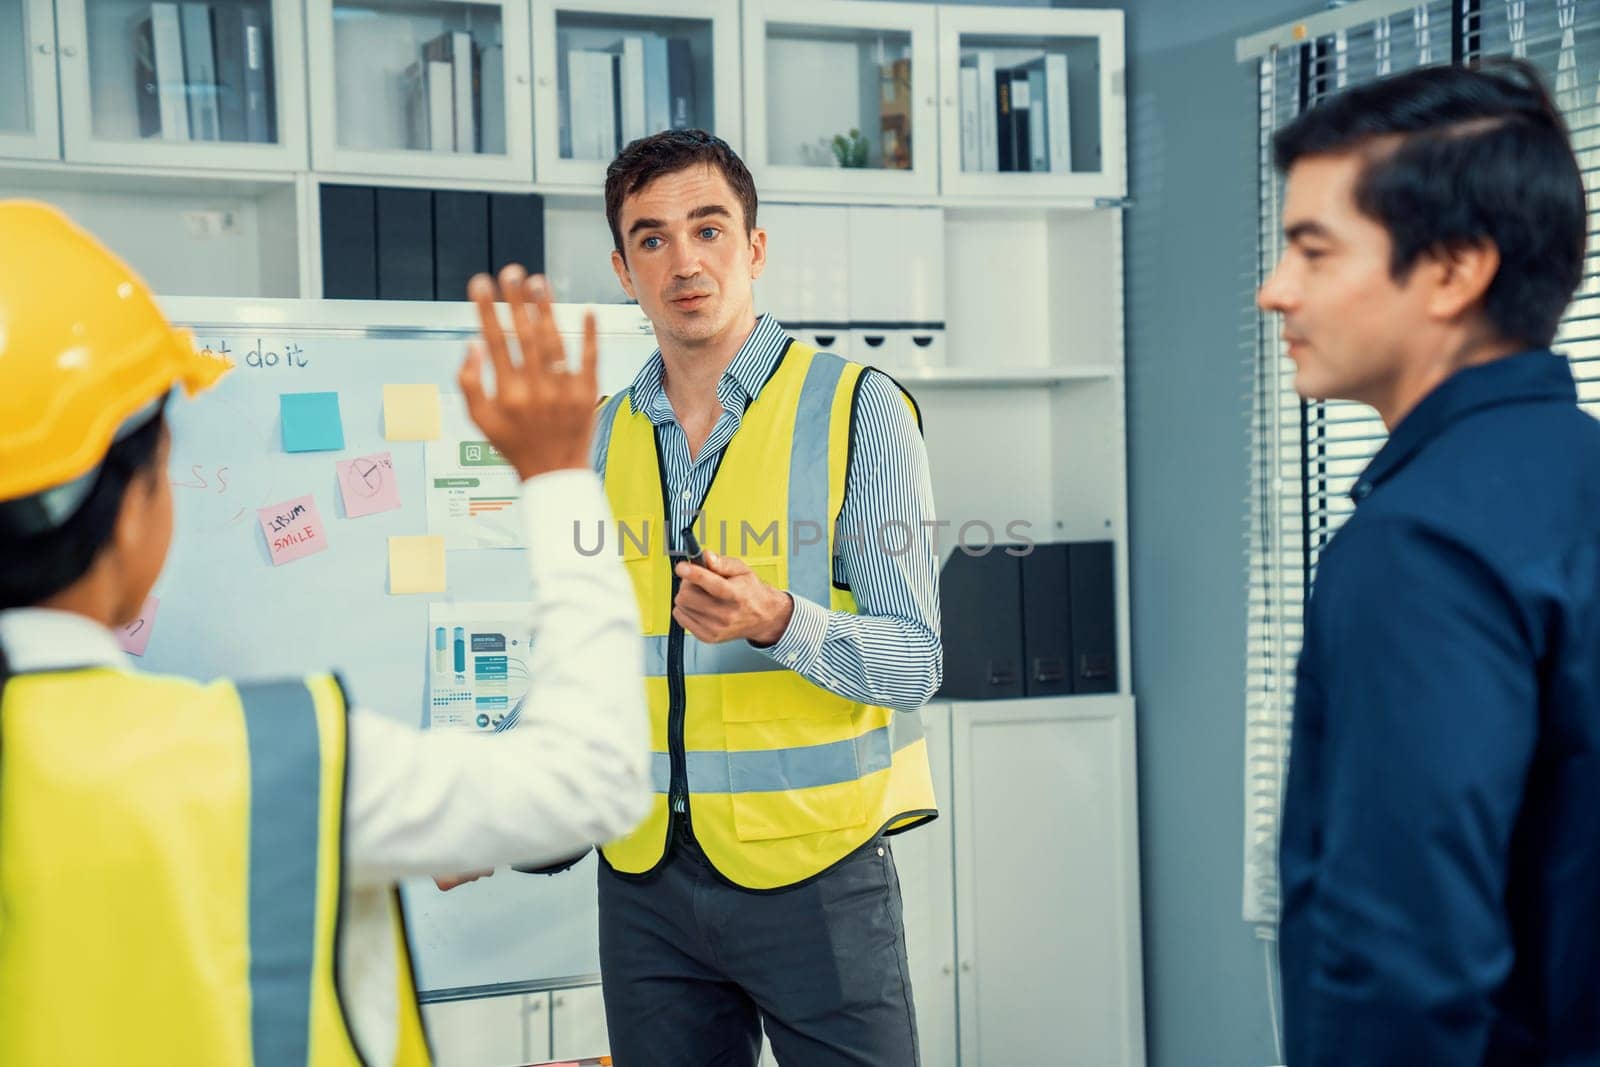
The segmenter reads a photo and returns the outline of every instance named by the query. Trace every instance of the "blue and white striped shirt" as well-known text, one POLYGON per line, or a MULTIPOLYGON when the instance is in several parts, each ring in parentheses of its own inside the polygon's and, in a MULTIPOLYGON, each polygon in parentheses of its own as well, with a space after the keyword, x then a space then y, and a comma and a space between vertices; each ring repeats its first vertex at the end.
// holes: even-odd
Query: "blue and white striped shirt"
MULTIPOLYGON (((882 373, 865 373, 854 415, 855 442, 836 539, 835 580, 851 589, 861 614, 837 611, 795 595, 792 620, 779 642, 761 651, 823 688, 854 701, 912 711, 924 704, 940 686, 942 677, 933 499, 926 452, 919 430, 897 386, 882 373)), ((672 546, 698 515, 721 456, 741 424, 743 414, 770 376, 790 340, 781 325, 764 314, 721 378, 717 390, 723 411, 698 456, 694 458, 664 388, 664 364, 658 348, 630 386, 633 411, 643 411, 657 428, 666 479, 672 546)), ((604 478, 604 457, 596 454, 594 466, 604 478)))

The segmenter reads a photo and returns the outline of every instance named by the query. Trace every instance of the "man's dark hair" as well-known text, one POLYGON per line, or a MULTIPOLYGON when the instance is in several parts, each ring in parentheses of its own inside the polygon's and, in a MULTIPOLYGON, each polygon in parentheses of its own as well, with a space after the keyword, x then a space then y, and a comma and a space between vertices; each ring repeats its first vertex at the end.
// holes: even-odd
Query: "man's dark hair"
POLYGON ((624 148, 608 167, 605 185, 605 211, 616 249, 626 257, 620 225, 622 205, 626 198, 638 192, 655 179, 699 165, 709 166, 720 172, 740 202, 747 234, 756 226, 758 200, 754 182, 746 166, 725 141, 706 131, 695 128, 665 131, 633 141, 624 148))
POLYGON ((1582 275, 1588 226, 1584 187, 1564 123, 1535 70, 1526 63, 1508 61, 1477 69, 1444 66, 1419 69, 1351 88, 1306 111, 1274 136, 1275 160, 1282 172, 1306 156, 1359 153, 1368 161, 1354 191, 1357 209, 1386 228, 1392 241, 1391 275, 1402 282, 1425 253, 1493 241, 1501 260, 1484 300, 1486 318, 1503 339, 1533 346, 1548 346, 1582 275))
MULTIPOLYGON (((134 431, 113 443, 102 461, 88 495, 63 524, 37 532, 21 530, 0 513, 0 609, 36 606, 83 578, 111 537, 128 488, 137 477, 166 477, 155 464, 165 420, 159 412, 134 431)), ((25 506, 15 501, 0 502, 0 512, 25 506)))

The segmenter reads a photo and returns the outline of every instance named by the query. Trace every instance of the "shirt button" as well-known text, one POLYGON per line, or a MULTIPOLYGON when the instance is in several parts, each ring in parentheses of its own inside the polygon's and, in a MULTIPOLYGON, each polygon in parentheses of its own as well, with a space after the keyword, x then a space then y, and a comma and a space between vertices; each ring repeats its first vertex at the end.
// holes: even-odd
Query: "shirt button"
POLYGON ((682 500, 687 501, 691 499, 692 494, 690 490, 686 489, 681 492, 680 496, 682 500))
POLYGON ((1358 483, 1353 492, 1354 498, 1358 501, 1366 499, 1370 494, 1372 486, 1368 483, 1358 483))

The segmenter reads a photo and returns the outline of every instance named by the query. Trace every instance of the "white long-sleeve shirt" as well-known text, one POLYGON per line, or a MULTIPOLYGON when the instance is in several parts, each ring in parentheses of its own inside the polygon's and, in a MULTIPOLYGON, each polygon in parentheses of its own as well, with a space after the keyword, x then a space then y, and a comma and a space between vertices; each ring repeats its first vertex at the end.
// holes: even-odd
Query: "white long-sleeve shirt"
MULTIPOLYGON (((345 850, 348 861, 346 920, 341 926, 341 978, 358 1044, 373 1064, 393 1061, 395 962, 383 894, 397 877, 448 873, 512 863, 542 864, 628 832, 644 815, 649 798, 648 733, 636 599, 620 561, 608 553, 586 556, 574 549, 573 522, 590 529, 610 515, 599 481, 589 471, 561 471, 530 479, 523 488, 531 593, 530 689, 517 728, 493 736, 423 731, 363 708, 349 717, 345 850)), ((37 609, 0 611, 0 640, 14 673, 100 666, 134 670, 111 631, 81 615, 37 609)))

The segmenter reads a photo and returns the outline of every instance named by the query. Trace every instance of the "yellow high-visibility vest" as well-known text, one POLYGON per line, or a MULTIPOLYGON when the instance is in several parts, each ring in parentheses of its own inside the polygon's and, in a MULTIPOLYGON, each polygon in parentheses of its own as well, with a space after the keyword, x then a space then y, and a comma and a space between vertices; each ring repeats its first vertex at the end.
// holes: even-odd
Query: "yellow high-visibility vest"
MULTIPOLYGON (((346 709, 338 683, 330 676, 241 687, 95 668, 12 676, 0 701, 0 1064, 81 1067, 115 1064, 177 1067, 360 1067, 334 979, 341 888, 346 709)), ((396 894, 391 893, 400 985, 396 1065, 407 1067, 429 1063, 396 894)))
MULTIPOLYGON (((674 592, 664 481, 653 424, 624 391, 602 406, 596 451, 605 458, 605 486, 615 518, 615 534, 638 598, 645 641, 655 798, 649 814, 634 832, 603 847, 605 862, 627 876, 652 872, 667 855, 673 801, 687 804, 697 841, 718 871, 735 884, 760 891, 796 884, 825 871, 881 832, 896 833, 937 816, 920 715, 859 703, 827 691, 741 641, 702 644, 671 619, 674 592)), ((864 366, 791 342, 773 374, 747 409, 720 462, 701 512, 700 540, 710 550, 742 558, 765 583, 836 610, 858 612, 854 597, 833 582, 836 524, 845 498, 853 403, 864 366)))

